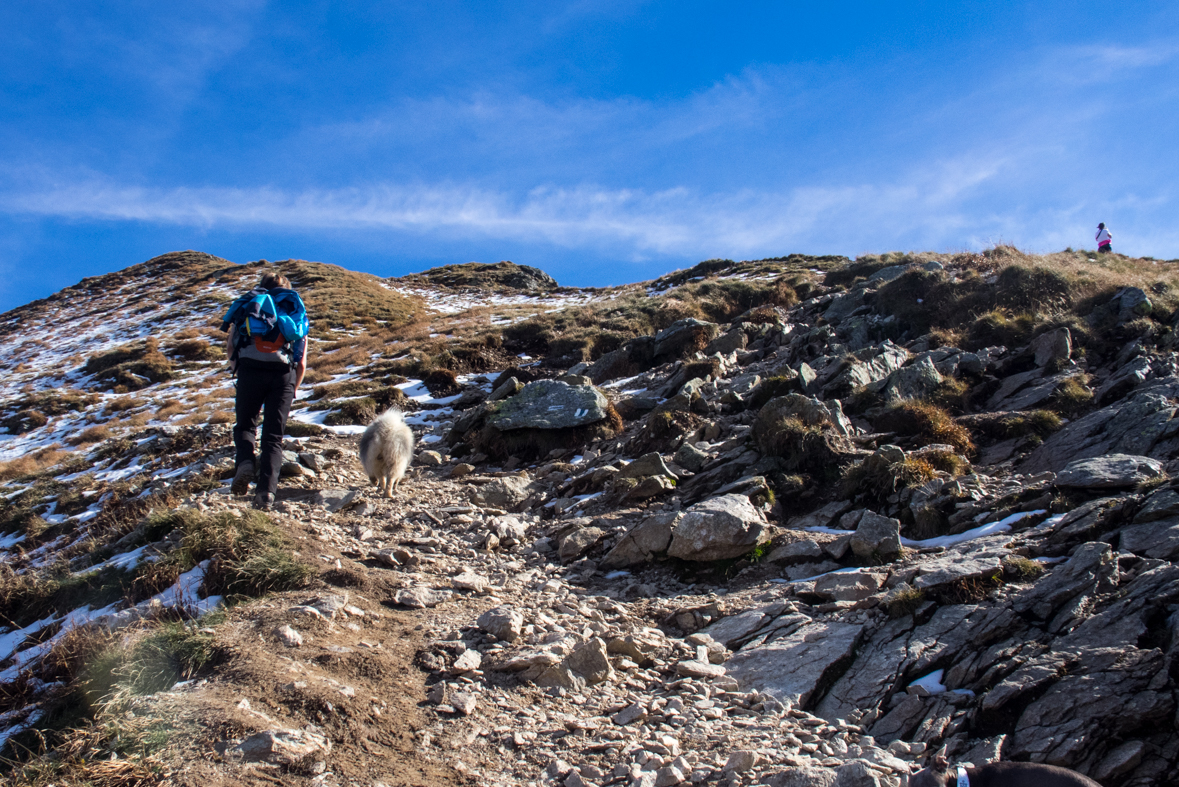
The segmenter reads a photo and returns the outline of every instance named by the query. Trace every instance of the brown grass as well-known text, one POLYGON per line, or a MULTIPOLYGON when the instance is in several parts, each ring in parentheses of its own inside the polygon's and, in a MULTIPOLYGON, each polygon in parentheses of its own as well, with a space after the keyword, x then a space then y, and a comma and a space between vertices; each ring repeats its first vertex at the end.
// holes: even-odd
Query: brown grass
POLYGON ((107 439, 111 436, 111 431, 107 425, 95 425, 88 428, 68 439, 67 443, 75 446, 100 442, 107 439))
POLYGON ((7 480, 37 475, 54 466, 69 457, 70 454, 55 447, 51 446, 28 455, 4 462, 0 462, 0 480, 7 480))
POLYGON ((877 419, 876 426, 885 430, 912 437, 918 445, 945 444, 952 446, 961 453, 969 455, 976 449, 968 429, 957 423, 945 409, 926 401, 918 400, 904 400, 891 406, 877 419))

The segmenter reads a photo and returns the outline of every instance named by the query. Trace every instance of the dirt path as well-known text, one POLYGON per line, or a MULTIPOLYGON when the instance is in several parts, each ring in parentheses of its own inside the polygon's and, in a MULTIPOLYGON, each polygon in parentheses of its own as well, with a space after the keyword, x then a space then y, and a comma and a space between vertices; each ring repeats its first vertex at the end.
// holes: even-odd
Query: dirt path
MULTIPOLYGON (((325 482, 282 488, 273 521, 298 545, 299 558, 323 569, 309 590, 283 593, 230 609, 227 622, 214 628, 220 658, 211 675, 151 700, 151 715, 181 719, 176 730, 196 733, 181 744, 177 784, 199 787, 236 784, 445 785, 470 783, 462 759, 437 750, 425 711, 427 673, 415 666, 415 655, 443 629, 474 614, 466 608, 474 602, 462 593, 451 597, 444 609, 410 609, 394 600, 397 590, 420 585, 440 585, 455 566, 471 564, 448 536, 439 537, 432 512, 462 499, 463 489, 457 482, 438 479, 427 468, 414 468, 391 501, 378 498, 358 470, 343 458, 325 482), (267 730, 299 730, 310 727, 331 741, 331 752, 318 752, 293 765, 235 762, 232 752, 222 756, 227 744, 267 730), (414 570, 388 565, 371 554, 407 541, 423 557, 414 570), (328 487, 340 491, 360 490, 351 508, 330 514, 315 494, 328 487), (296 647, 283 640, 280 630, 293 630, 302 641, 296 647)), ((194 498, 195 505, 210 510, 246 507, 220 490, 194 498)), ((348 452, 351 444, 346 438, 324 438, 321 443, 348 452)))

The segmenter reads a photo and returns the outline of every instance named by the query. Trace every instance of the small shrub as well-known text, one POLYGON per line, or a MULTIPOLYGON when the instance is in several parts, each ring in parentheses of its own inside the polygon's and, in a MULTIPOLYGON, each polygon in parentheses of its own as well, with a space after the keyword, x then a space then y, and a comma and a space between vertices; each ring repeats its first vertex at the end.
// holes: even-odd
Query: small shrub
POLYGON ((68 439, 67 442, 72 445, 79 445, 96 443, 110 438, 110 429, 105 425, 95 425, 88 428, 68 439))
POLYGON ((84 366, 84 373, 94 376, 96 380, 107 382, 125 390, 138 390, 152 384, 168 380, 173 376, 172 362, 159 350, 158 342, 154 337, 144 341, 128 344, 90 358, 84 366))
POLYGON ((886 603, 889 616, 894 619, 911 615, 917 611, 925 599, 924 591, 905 585, 888 595, 886 603))
POLYGON ((961 455, 946 450, 932 450, 921 453, 921 458, 936 470, 941 472, 945 472, 955 476, 963 475, 972 469, 969 461, 961 455))
POLYGON ((1043 563, 1018 555, 1009 555, 1004 559, 1003 564, 1004 573, 1015 580, 1026 582, 1036 580, 1045 570, 1043 563))
POLYGON ((452 396, 462 391, 454 372, 448 369, 435 369, 423 377, 423 384, 435 397, 452 396))
POLYGON ((1074 376, 1066 379, 1056 388, 1050 401, 1051 408, 1062 415, 1073 417, 1083 412, 1092 404, 1094 397, 1093 391, 1087 386, 1085 378, 1081 376, 1074 376))
POLYGON ((1002 345, 1010 347, 1025 344, 1030 341, 1036 325, 1036 316, 1032 314, 1020 314, 1013 316, 1006 312, 998 310, 993 310, 977 318, 969 327, 967 337, 967 347, 971 349, 979 349, 987 346, 1002 345))
POLYGON ((285 434, 292 437, 314 437, 324 434, 326 430, 316 424, 311 424, 292 420, 288 420, 285 430, 285 434))
POLYGON ((946 444, 955 448, 959 453, 968 454, 974 451, 975 447, 968 429, 954 421, 946 410, 930 402, 919 400, 903 400, 889 407, 879 419, 877 425, 887 430, 912 437, 919 445, 946 444))
POLYGON ((878 455, 873 455, 847 469, 844 473, 841 485, 841 494, 851 497, 858 496, 874 502, 883 502, 896 492, 923 483, 936 477, 937 473, 934 467, 926 460, 918 457, 907 457, 901 461, 889 464, 878 455))
POLYGON ((340 403, 339 408, 329 413, 324 419, 323 423, 330 426, 339 425, 367 425, 377 416, 377 406, 373 399, 368 397, 363 397, 358 399, 351 399, 340 403))
POLYGON ((224 350, 220 347, 215 346, 206 341, 198 339, 190 339, 181 341, 167 349, 174 357, 187 361, 209 361, 222 359, 226 356, 224 350))

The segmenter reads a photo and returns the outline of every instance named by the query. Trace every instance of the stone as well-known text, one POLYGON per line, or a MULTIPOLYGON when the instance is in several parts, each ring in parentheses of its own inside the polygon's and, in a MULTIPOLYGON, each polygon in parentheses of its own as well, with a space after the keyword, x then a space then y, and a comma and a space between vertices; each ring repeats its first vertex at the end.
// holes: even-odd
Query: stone
POLYGON ((871 596, 879 591, 887 575, 885 574, 859 572, 855 573, 836 573, 821 577, 815 582, 814 593, 836 601, 858 601, 871 596))
POLYGON ((534 682, 537 686, 549 688, 559 688, 574 692, 581 692, 585 687, 585 680, 562 663, 556 663, 543 668, 535 678, 534 682))
POLYGON ((562 664, 584 679, 587 686, 592 686, 609 680, 614 676, 614 671, 609 661, 605 643, 600 637, 592 637, 586 642, 574 649, 562 664))
POLYGON ((686 318, 673 323, 655 336, 654 347, 655 358, 668 357, 680 357, 690 351, 702 349, 720 333, 718 324, 698 320, 694 318, 686 318))
POLYGON ((605 531, 597 527, 584 527, 572 531, 563 537, 559 542, 558 555, 562 561, 567 562, 574 560, 582 555, 600 541, 605 535, 605 531))
POLYGON ((707 462, 709 457, 706 453, 686 442, 676 450, 672 460, 679 466, 691 472, 699 472, 707 462))
POLYGON ((620 488, 628 488, 623 497, 623 501, 639 501, 648 499, 673 490, 677 487, 675 481, 668 477, 659 475, 646 477, 633 486, 627 487, 626 485, 634 482, 624 479, 620 488))
POLYGON ((1059 472, 1072 461, 1115 454, 1146 456, 1167 461, 1179 451, 1179 420, 1175 416, 1178 411, 1174 402, 1179 399, 1179 378, 1170 378, 1145 385, 1127 396, 1070 423, 1046 439, 1043 444, 1029 454, 1018 467, 1020 473, 1034 474, 1046 471, 1059 472))
POLYGON ((738 750, 731 753, 722 769, 723 772, 732 773, 743 773, 752 769, 757 765, 759 758, 756 752, 749 750, 738 750))
POLYGON ((519 393, 493 406, 493 410, 487 417, 487 423, 503 431, 525 428, 540 429, 564 429, 596 423, 605 419, 609 402, 603 392, 591 385, 572 386, 567 383, 554 380, 537 380, 526 385, 519 393))
POLYGON ((802 766, 800 767, 792 767, 763 776, 761 780, 767 787, 831 787, 835 784, 836 774, 832 769, 810 766, 802 766))
POLYGON ((1179 516, 1179 492, 1170 487, 1165 487, 1156 491, 1149 496, 1133 520, 1136 524, 1149 522, 1157 520, 1179 516))
POLYGON ((1030 346, 1037 367, 1057 367, 1069 360, 1072 350, 1071 333, 1067 327, 1062 327, 1042 334, 1034 339, 1030 346))
POLYGON ((473 693, 456 691, 450 694, 449 698, 449 705, 459 714, 463 716, 469 716, 474 712, 477 706, 477 698, 473 693))
POLYGON ((734 558, 748 553, 759 543, 765 530, 765 519, 761 512, 751 504, 747 495, 731 494, 703 501, 688 508, 673 530, 667 554, 681 559, 697 561, 710 561, 734 558))
POLYGON ((644 721, 647 717, 648 713, 647 708, 642 704, 635 702, 618 712, 612 716, 612 721, 619 726, 626 726, 644 721))
POLYGON ((481 506, 512 510, 520 506, 531 495, 531 483, 527 475, 511 475, 492 479, 476 488, 471 497, 472 501, 481 506))
POLYGON ((1049 621, 1063 607, 1082 597, 1089 597, 1100 592, 1108 592, 1115 587, 1118 571, 1116 558, 1109 545, 1101 542, 1089 542, 1078 547, 1070 558, 1032 586, 1016 594, 1012 600, 1012 607, 1018 614, 1031 616, 1042 621, 1049 621))
POLYGON ((452 467, 448 475, 449 478, 456 479, 464 477, 473 474, 476 469, 474 466, 468 463, 458 463, 452 467))
POLYGON ((651 452, 631 462, 620 470, 617 477, 624 478, 641 478, 660 475, 675 478, 675 474, 669 469, 660 454, 651 452))
POLYGON ((725 617, 705 628, 699 633, 707 635, 725 646, 743 639, 755 632, 770 620, 769 616, 759 610, 752 610, 741 614, 725 617))
POLYGON ((1171 561, 1179 557, 1179 518, 1152 521, 1127 527, 1122 530, 1119 543, 1122 550, 1152 558, 1171 561))
POLYGON ((726 668, 720 665, 713 664, 709 661, 703 661, 696 659, 679 661, 676 665, 676 674, 688 678, 706 679, 719 677, 726 674, 726 668))
POLYGON ((923 398, 933 393, 942 382, 943 378, 929 358, 925 357, 914 363, 895 372, 889 377, 881 396, 886 401, 923 398))
POLYGON ((852 354, 852 358, 833 379, 823 387, 828 398, 839 398, 847 395, 858 389, 886 379, 908 362, 909 354, 905 349, 897 346, 890 341, 885 341, 882 345, 866 348, 852 354))
POLYGON ((277 630, 276 634, 286 647, 300 647, 304 641, 302 635, 297 631, 288 625, 284 625, 277 630))
POLYGON ((398 590, 394 595, 394 602, 399 605, 415 609, 428 608, 436 606, 450 599, 453 594, 447 590, 436 590, 425 587, 415 587, 411 588, 398 590))
POLYGON ((227 757, 247 762, 265 762, 283 765, 292 765, 325 755, 332 750, 331 740, 320 734, 309 730, 288 730, 280 729, 260 732, 227 749, 227 757))
POLYGON ((814 540, 808 538, 783 544, 774 548, 765 559, 771 562, 790 563, 806 562, 820 560, 824 557, 824 552, 821 546, 814 540))
POLYGON ((622 568, 650 561, 657 555, 665 553, 672 540, 672 530, 683 516, 682 512, 661 512, 644 520, 625 534, 602 560, 602 566, 608 568, 622 568))
POLYGON ((807 706, 817 691, 824 687, 851 657, 863 633, 863 625, 832 621, 803 624, 790 633, 755 647, 747 646, 733 655, 727 663, 728 674, 737 680, 743 690, 756 690, 797 706, 807 706))
POLYGON ((1009 536, 999 536, 993 546, 988 538, 982 543, 967 542, 958 548, 952 548, 917 565, 916 575, 912 580, 912 586, 918 590, 925 591, 954 584, 963 580, 988 579, 1001 575, 1004 559, 1011 551, 999 546, 1009 541, 1009 536))
POLYGON ((356 490, 328 489, 323 489, 316 492, 313 498, 314 504, 325 507, 329 513, 337 513, 354 502, 360 493, 356 490))
POLYGON ((895 559, 901 555, 900 524, 898 520, 882 516, 869 510, 862 515, 850 540, 850 546, 854 554, 862 559, 885 562, 895 559))
POLYGON ((519 381, 516 377, 511 376, 491 392, 485 400, 487 402, 492 402, 501 401, 517 394, 524 388, 524 384, 519 381))
POLYGON ((1074 460, 1058 473, 1055 482, 1059 487, 1092 488, 1102 489, 1132 487, 1144 481, 1163 475, 1163 463, 1150 457, 1121 454, 1112 454, 1107 456, 1074 460))
POLYGON ((476 621, 479 628, 483 631, 492 635, 501 641, 512 642, 520 637, 524 623, 523 615, 519 611, 507 606, 498 606, 483 612, 476 621))
POLYGON ((316 473, 298 462, 283 462, 280 468, 280 478, 296 478, 305 476, 310 477, 316 477, 316 473))
POLYGON ((842 765, 836 771, 836 777, 833 787, 899 787, 901 782, 899 778, 875 768, 865 760, 853 760, 842 765))
POLYGON ((469 672, 480 668, 482 661, 482 657, 479 652, 471 649, 467 649, 457 658, 452 667, 452 672, 459 673, 469 672))
POLYGON ((1123 322, 1137 317, 1148 316, 1153 312, 1153 306, 1147 295, 1142 289, 1134 287, 1124 287, 1118 291, 1111 302, 1118 309, 1118 319, 1123 322))
POLYGON ((440 466, 444 461, 441 453, 433 450, 423 450, 417 454, 415 462, 420 465, 430 467, 440 466))
POLYGON ((465 590, 480 593, 486 592, 490 586, 490 579, 469 569, 466 569, 458 575, 451 578, 452 587, 459 590, 465 590))

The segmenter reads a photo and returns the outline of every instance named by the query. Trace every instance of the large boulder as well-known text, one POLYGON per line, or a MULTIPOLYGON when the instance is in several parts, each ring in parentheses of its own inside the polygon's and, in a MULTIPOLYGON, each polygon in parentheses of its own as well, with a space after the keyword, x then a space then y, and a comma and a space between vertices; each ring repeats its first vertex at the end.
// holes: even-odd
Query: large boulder
POLYGON ((900 556, 901 551, 900 532, 900 524, 898 520, 882 516, 867 509, 860 518, 855 531, 850 540, 850 546, 855 555, 861 559, 876 562, 890 561, 900 556))
POLYGON ((646 519, 626 533, 602 561, 602 566, 608 568, 622 568, 647 562, 657 556, 666 552, 671 542, 673 529, 684 515, 680 512, 661 512, 646 519))
POLYGON ((761 512, 751 504, 747 495, 729 494, 704 501, 690 507, 674 528, 668 554, 681 559, 697 561, 714 561, 739 557, 749 552, 759 543, 765 531, 765 519, 761 512))
POLYGON ((725 665, 730 676, 737 680, 744 691, 757 690, 806 709, 851 658, 863 632, 863 625, 835 621, 811 623, 806 616, 796 615, 781 628, 785 633, 764 644, 753 647, 748 646, 734 654, 725 665))
POLYGON ((1071 333, 1067 327, 1062 327, 1042 334, 1031 342, 1030 349, 1034 356, 1034 363, 1039 367, 1056 366, 1068 361, 1072 352, 1071 333))
POLYGON ((1153 312, 1153 306, 1147 295, 1142 289, 1134 287, 1124 287, 1119 290, 1109 304, 1117 309, 1118 320, 1123 322, 1137 317, 1148 316, 1153 312))
POLYGON ((650 369, 654 361, 655 336, 641 336, 630 340, 622 348, 604 354, 584 372, 596 385, 615 378, 633 375, 650 369))
POLYGON ((673 323, 655 336, 654 353, 655 358, 677 358, 698 350, 703 350, 719 333, 719 326, 714 323, 702 321, 692 318, 687 318, 673 323))
POLYGON ((843 397, 858 389, 889 377, 907 363, 910 357, 908 351, 894 344, 890 341, 885 341, 882 345, 870 347, 853 353, 851 358, 825 387, 828 397, 843 397))
POLYGON ((473 502, 480 506, 496 508, 507 510, 514 510, 528 498, 531 493, 531 483, 526 475, 518 475, 492 479, 473 490, 471 497, 473 502))
POLYGON ((1062 487, 1103 489, 1110 488, 1128 488, 1163 474, 1163 463, 1150 457, 1121 454, 1111 454, 1106 456, 1084 459, 1079 459, 1069 463, 1057 476, 1055 480, 1056 485, 1062 487))
POLYGON ((563 429, 582 426, 604 420, 607 416, 608 400, 600 390, 591 385, 574 385, 554 380, 538 380, 527 385, 518 393, 499 403, 487 417, 487 423, 501 431, 526 428, 541 429, 563 429))
POLYGON ((1179 378, 1171 377, 1147 383, 1127 397, 1074 421, 1046 439, 1043 444, 1027 456, 1018 469, 1024 473, 1031 474, 1047 471, 1059 472, 1072 461, 1114 454, 1127 454, 1167 460, 1179 453, 1179 421, 1175 402, 1179 397, 1179 378))
POLYGON ((943 381, 943 377, 938 371, 929 357, 924 357, 918 361, 893 373, 888 379, 882 393, 883 398, 887 401, 922 398, 933 393, 943 381))

